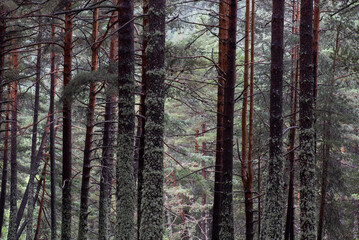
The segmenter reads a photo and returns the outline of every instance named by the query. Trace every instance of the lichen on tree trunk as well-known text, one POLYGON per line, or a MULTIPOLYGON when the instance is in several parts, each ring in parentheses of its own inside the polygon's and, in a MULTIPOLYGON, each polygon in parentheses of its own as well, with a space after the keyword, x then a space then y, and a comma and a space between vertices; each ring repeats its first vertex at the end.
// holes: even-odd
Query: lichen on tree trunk
POLYGON ((146 73, 148 82, 145 105, 146 109, 145 138, 144 155, 143 185, 141 207, 140 232, 140 240, 162 240, 163 230, 163 147, 165 87, 164 85, 165 75, 164 61, 165 33, 165 0, 149 0, 148 5, 149 6, 148 17, 149 21, 148 30, 147 65, 146 73))
POLYGON ((133 12, 134 4, 132 0, 119 0, 120 8, 118 18, 120 29, 118 43, 118 68, 119 72, 118 79, 119 94, 118 107, 118 133, 117 142, 118 146, 117 153, 116 180, 117 188, 117 201, 116 208, 117 214, 116 239, 122 240, 133 239, 135 235, 135 224, 134 219, 135 207, 135 190, 133 170, 134 154, 134 134, 135 120, 134 77, 134 33, 133 12))

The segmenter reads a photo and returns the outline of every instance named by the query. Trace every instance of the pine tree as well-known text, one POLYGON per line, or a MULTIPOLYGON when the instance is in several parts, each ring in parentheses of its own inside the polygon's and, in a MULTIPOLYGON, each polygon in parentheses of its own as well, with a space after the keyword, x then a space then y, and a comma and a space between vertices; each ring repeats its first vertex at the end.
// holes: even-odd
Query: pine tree
POLYGON ((148 40, 146 73, 148 82, 145 105, 146 109, 145 139, 144 154, 143 188, 142 193, 141 209, 140 240, 147 240, 162 239, 163 229, 163 145, 165 86, 164 84, 165 76, 164 60, 165 60, 164 50, 165 44, 165 0, 148 0, 148 18, 149 22, 148 27, 148 40))

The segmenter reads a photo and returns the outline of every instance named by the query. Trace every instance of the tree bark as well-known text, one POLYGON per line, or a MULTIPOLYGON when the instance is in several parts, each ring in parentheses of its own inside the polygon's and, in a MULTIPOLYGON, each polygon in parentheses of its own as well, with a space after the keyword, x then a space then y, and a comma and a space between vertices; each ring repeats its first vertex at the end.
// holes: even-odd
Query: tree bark
MULTIPOLYGON (((51 240, 56 240, 57 236, 56 235, 57 226, 56 217, 56 174, 55 151, 55 125, 54 121, 55 91, 56 86, 55 71, 55 61, 54 44, 51 47, 50 59, 51 63, 51 71, 50 76, 51 80, 50 93, 50 105, 49 109, 50 119, 50 162, 51 171, 50 173, 51 183, 51 198, 50 202, 51 210, 51 240)), ((55 27, 53 23, 51 26, 51 37, 54 41, 55 33, 55 27)))
MULTIPOLYGON (((62 184, 63 189, 62 193, 62 223, 61 236, 62 240, 68 240, 72 239, 71 232, 71 213, 72 205, 71 196, 72 174, 72 133, 71 102, 64 98, 63 103, 63 161, 62 184)), ((64 67, 63 72, 64 84, 65 88, 69 83, 71 79, 72 63, 72 32, 73 30, 72 17, 69 13, 65 13, 65 29, 64 62, 64 67)), ((70 0, 66 4, 66 11, 69 11, 71 9, 72 1, 70 0)))
MULTIPOLYGON (((86 133, 85 138, 84 156, 83 163, 82 178, 81 191, 80 214, 79 219, 78 240, 87 240, 88 224, 88 206, 90 183, 91 162, 92 144, 94 124, 94 118, 96 99, 96 82, 92 82, 90 85, 89 95, 89 99, 87 111, 86 133)), ((96 44, 98 32, 98 21, 99 9, 95 8, 93 11, 92 36, 91 57, 91 71, 97 71, 97 44, 96 44)), ((96 4, 98 0, 93 0, 94 4, 96 4)))
MULTIPOLYGON (((12 83, 12 97, 11 120, 11 145, 10 164, 11 168, 10 185, 10 214, 9 221, 8 240, 16 240, 16 226, 17 204, 17 146, 17 100, 18 102, 17 95, 17 87, 18 83, 16 79, 12 83)), ((16 49, 12 54, 12 63, 14 71, 17 71, 18 63, 18 55, 16 49)))
POLYGON ((212 231, 211 235, 213 240, 218 240, 221 226, 222 183, 222 179, 223 173, 222 169, 223 165, 223 123, 224 101, 224 97, 225 75, 227 67, 227 61, 225 55, 226 50, 228 47, 228 41, 227 43, 228 35, 228 15, 229 9, 228 0, 221 0, 219 6, 219 43, 218 64, 219 68, 217 102, 217 119, 216 152, 215 173, 214 196, 213 210, 212 231))
POLYGON ((219 235, 219 239, 234 239, 233 210, 233 133, 234 111, 234 96, 236 76, 236 50, 237 16, 237 0, 229 0, 229 8, 228 41, 228 47, 226 53, 227 61, 226 78, 226 82, 224 90, 224 97, 223 140, 223 186, 222 207, 221 216, 222 226, 219 235))
POLYGON ((300 210, 301 240, 312 240, 316 239, 315 220, 316 211, 315 186, 315 165, 314 152, 313 103, 314 99, 313 92, 314 83, 313 72, 313 49, 312 45, 313 41, 313 0, 302 0, 301 3, 300 36, 300 90, 299 111, 300 117, 299 122, 300 126, 299 133, 300 150, 299 154, 300 164, 300 181, 301 185, 300 194, 300 210))
POLYGON ((134 76, 134 27, 133 18, 134 4, 132 0, 120 0, 119 4, 120 8, 118 14, 118 21, 120 27, 118 43, 118 54, 119 58, 118 63, 118 85, 119 89, 118 114, 118 138, 116 177, 117 189, 116 187, 117 201, 116 207, 117 217, 116 239, 120 239, 125 240, 134 238, 135 230, 134 214, 135 192, 133 169, 134 159, 134 144, 135 108, 134 89, 135 85, 134 76))
POLYGON ((282 111, 283 75, 283 55, 284 51, 283 42, 284 18, 284 0, 273 1, 272 24, 272 29, 271 33, 272 37, 271 44, 271 76, 270 99, 270 130, 269 153, 268 176, 268 182, 266 194, 266 215, 267 227, 265 235, 265 239, 282 239, 282 230, 283 200, 283 181, 282 134, 283 124, 282 111))
POLYGON ((144 157, 144 144, 146 113, 145 103, 146 99, 147 89, 147 79, 146 72, 147 60, 147 56, 146 51, 148 43, 148 17, 146 16, 148 12, 148 0, 143 0, 143 20, 142 25, 143 23, 142 44, 142 67, 141 86, 141 90, 138 121, 137 136, 138 145, 137 146, 138 155, 137 164, 137 238, 139 239, 140 230, 141 210, 142 193, 143 185, 143 179, 144 157))
MULTIPOLYGON (((6 186, 7 182, 8 162, 8 147, 6 143, 8 138, 9 133, 8 120, 9 122, 8 115, 10 111, 6 110, 5 117, 5 136, 4 145, 2 173, 1 182, 0 205, 0 238, 2 235, 2 228, 4 220, 4 214, 6 198, 6 186)), ((2 101, 3 89, 4 91, 3 82, 4 84, 3 78, 4 68, 5 52, 4 54, 5 47, 6 25, 5 15, 6 13, 2 5, 0 7, 0 89, 1 102, 0 105, 0 111, 3 107, 2 101)), ((0 126, 4 123, 1 119, 0 126)))
POLYGON ((246 31, 245 51, 244 92, 243 101, 243 109, 242 126, 242 147, 242 166, 247 171, 242 173, 242 179, 244 187, 245 202, 246 224, 246 239, 250 240, 254 239, 253 208, 253 110, 254 104, 253 100, 254 88, 254 21, 255 14, 254 9, 254 0, 252 0, 252 4, 251 19, 250 16, 250 2, 251 1, 247 0, 246 5, 246 16, 245 33, 246 31), (249 117, 248 146, 248 160, 246 155, 247 147, 247 130, 246 123, 247 109, 248 89, 249 87, 249 98, 250 102, 249 117), (248 84, 248 78, 249 66, 250 68, 250 84, 248 84), (249 53, 249 38, 251 38, 251 48, 249 53), (251 20, 251 32, 249 32, 249 24, 251 20), (249 63, 249 56, 250 54, 251 63, 249 63))
POLYGON ((165 0, 149 0, 148 5, 149 6, 148 17, 149 21, 148 28, 147 69, 146 70, 148 85, 146 100, 146 110, 145 139, 143 182, 143 186, 141 207, 140 240, 162 239, 163 231, 163 140, 164 124, 165 80, 165 68, 164 64, 165 56, 165 0))

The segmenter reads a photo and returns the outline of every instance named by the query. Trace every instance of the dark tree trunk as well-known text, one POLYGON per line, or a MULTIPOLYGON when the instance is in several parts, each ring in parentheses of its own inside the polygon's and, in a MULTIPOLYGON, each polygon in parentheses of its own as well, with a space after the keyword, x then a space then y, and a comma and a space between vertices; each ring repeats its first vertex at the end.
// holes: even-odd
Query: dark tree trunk
POLYGON ((300 182, 301 186, 300 193, 300 211, 301 239, 304 240, 312 240, 316 239, 315 222, 316 209, 315 186, 314 136, 313 119, 313 102, 314 98, 313 93, 314 82, 313 73, 313 49, 312 45, 313 41, 313 0, 302 0, 301 3, 300 36, 300 86, 299 109, 300 118, 299 121, 299 133, 300 149, 299 153, 300 167, 300 182))
POLYGON ((218 240, 221 226, 222 182, 223 170, 222 172, 223 162, 223 127, 224 97, 225 75, 227 67, 227 62, 225 54, 227 48, 228 42, 228 13, 229 9, 228 0, 221 0, 219 7, 219 47, 218 64, 219 68, 217 101, 217 124, 216 147, 216 154, 215 173, 214 196, 213 211, 212 230, 211 234, 213 240, 218 240))
POLYGON ((226 82, 224 90, 224 103, 223 132, 223 185, 221 220, 222 224, 220 233, 219 234, 219 239, 234 239, 233 210, 233 133, 234 111, 234 96, 236 76, 236 50, 237 16, 237 0, 229 0, 229 9, 228 40, 228 47, 226 52, 227 62, 226 76, 225 80, 226 82))
POLYGON ((117 189, 116 187, 117 203, 116 208, 117 216, 116 239, 120 239, 125 240, 134 238, 135 230, 134 214, 135 192, 133 164, 134 164, 134 144, 135 111, 134 86, 135 88, 134 74, 134 27, 133 18, 134 4, 132 0, 120 0, 119 4, 120 8, 118 18, 120 29, 118 43, 118 75, 119 98, 118 105, 118 125, 116 179, 117 189))
MULTIPOLYGON (((4 219, 4 215, 6 196, 7 173, 8 169, 8 145, 6 148, 6 144, 9 134, 8 127, 8 115, 9 111, 6 111, 5 122, 5 132, 3 164, 2 169, 1 185, 0 202, 0 238, 2 235, 2 228, 4 219)), ((3 107, 2 104, 3 86, 4 82, 3 79, 5 54, 4 53, 4 49, 6 30, 6 26, 5 15, 6 13, 1 4, 0 6, 0 98, 1 96, 0 103, 0 111, 3 107)), ((0 118, 0 127, 3 122, 0 118)))
MULTIPOLYGON (((39 104, 40 91, 41 71, 41 45, 42 44, 38 45, 37 54, 36 68, 35 91, 35 95, 34 110, 33 121, 31 153, 30 176, 28 184, 29 191, 28 202, 27 214, 26 218, 28 223, 27 224, 26 240, 33 240, 33 215, 34 209, 32 208, 33 204, 34 184, 34 178, 37 173, 36 154, 37 137, 39 104)), ((42 31, 39 27, 39 33, 38 38, 41 42, 42 31)))
MULTIPOLYGON (((90 180, 91 162, 92 144, 94 124, 94 117, 96 98, 96 82, 90 83, 89 98, 87 113, 86 132, 85 141, 84 154, 82 176, 81 193, 80 214, 79 219, 78 240, 87 240, 88 224, 88 204, 89 198, 90 180)), ((92 44, 91 48, 92 52, 91 67, 91 71, 97 71, 97 43, 96 45, 98 30, 98 20, 99 10, 97 7, 93 12, 92 35, 92 44)), ((98 0, 94 0, 94 4, 96 4, 98 0)))
MULTIPOLYGON (((72 205, 71 196, 72 174, 72 133, 71 106, 71 102, 64 98, 63 103, 63 161, 62 184, 62 223, 61 236, 62 240, 68 240, 72 239, 71 232, 71 213, 72 205)), ((63 72, 64 84, 65 88, 69 83, 71 79, 72 63, 72 32, 73 30, 72 17, 68 12, 65 16, 65 34, 64 57, 64 67, 63 72)), ((66 6, 66 10, 71 10, 72 1, 67 1, 66 6)))
POLYGON ((147 36, 148 32, 148 17, 146 16, 148 12, 148 0, 143 0, 143 16, 144 14, 142 25, 143 23, 142 44, 142 69, 141 90, 139 110, 138 116, 137 139, 138 144, 137 147, 138 154, 137 165, 137 238, 139 239, 140 230, 141 210, 142 191, 143 185, 143 178, 144 156, 144 146, 145 124, 145 120, 146 112, 145 103, 147 91, 147 79, 146 75, 147 57, 146 51, 148 42, 147 36))
POLYGON ((148 4, 149 8, 148 16, 149 20, 148 29, 148 34, 147 65, 146 73, 148 84, 146 100, 146 115, 144 157, 143 186, 141 208, 140 233, 140 240, 162 239, 163 230, 163 144, 164 122, 165 83, 165 68, 164 64, 165 56, 165 0, 149 0, 148 4))
MULTIPOLYGON (((11 167, 10 186, 10 214, 9 221, 8 240, 16 240, 16 225, 17 203, 17 86, 18 82, 16 80, 12 82, 12 97, 11 120, 11 148, 10 163, 11 167)), ((16 49, 12 54, 12 63, 14 71, 17 71, 18 63, 18 57, 16 49)))
MULTIPOLYGON (((253 183, 253 166, 252 162, 253 144, 253 80, 253 64, 251 64, 251 82, 249 87, 249 61, 250 54, 253 59, 254 52, 250 51, 249 47, 250 33, 250 0, 246 0, 245 23, 245 49, 244 72, 244 84, 243 97, 242 120, 242 147, 241 170, 241 174, 244 190, 245 205, 246 227, 246 240, 252 240, 254 237, 253 214, 253 191, 252 187, 253 183), (247 140, 247 119, 248 97, 248 89, 250 86, 250 97, 249 135, 247 140), (248 155, 247 152, 247 144, 248 146, 248 155)), ((254 50, 252 45, 252 50, 254 50)))
MULTIPOLYGON (((115 119, 115 106, 116 98, 113 93, 110 89, 111 86, 107 86, 106 95, 106 104, 105 108, 103 141, 102 148, 101 168, 100 189, 99 212, 99 240, 108 240, 110 231, 111 196, 112 181, 113 171, 113 159, 114 151, 113 147, 114 143, 114 137, 115 127, 114 123, 115 119)), ((110 48, 110 65, 115 66, 116 41, 118 41, 117 37, 113 36, 111 39, 110 48)), ((114 12, 111 21, 113 25, 117 20, 117 12, 114 12)), ((109 69, 109 74, 114 74, 114 66, 109 69)), ((117 0, 113 0, 114 4, 117 4, 117 0)))
POLYGON ((283 119, 282 118, 282 103, 283 81, 283 54, 284 50, 283 43, 284 15, 284 0, 277 1, 273 1, 271 44, 271 76, 270 99, 270 131, 269 152, 268 181, 266 198, 267 228, 265 234, 265 239, 281 239, 282 235, 283 196, 282 192, 283 190, 283 177, 282 138, 283 119))
MULTIPOLYGON (((55 77, 55 61, 54 44, 51 47, 50 62, 51 60, 51 71, 50 76, 51 80, 50 95, 50 105, 49 109, 50 119, 50 162, 51 171, 50 173, 51 183, 51 198, 50 202, 51 208, 51 240, 56 240, 56 232, 57 228, 56 219, 56 174, 55 151, 55 128, 54 117, 55 95, 56 82, 55 77)), ((55 36, 55 27, 52 23, 51 30, 51 36, 53 41, 55 36)))

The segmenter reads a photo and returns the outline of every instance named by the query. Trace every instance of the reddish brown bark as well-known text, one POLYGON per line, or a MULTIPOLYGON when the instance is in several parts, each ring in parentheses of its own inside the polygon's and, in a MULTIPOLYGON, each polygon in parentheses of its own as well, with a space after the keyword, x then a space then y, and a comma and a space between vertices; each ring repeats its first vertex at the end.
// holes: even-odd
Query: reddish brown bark
MULTIPOLYGON (((17 105, 18 101, 17 96, 17 89, 18 81, 13 79, 12 85, 12 89, 11 98, 12 102, 11 111, 11 146, 10 163, 11 169, 10 174, 10 213, 9 224, 8 239, 15 239, 16 235, 16 225, 17 203, 17 195, 18 197, 17 190, 17 105)), ((12 54, 12 66, 14 71, 17 71, 18 63, 18 54, 16 49, 12 54)))
POLYGON ((228 33, 228 47, 226 51, 227 64, 224 93, 224 103, 223 126, 223 179, 223 189, 221 216, 222 226, 219 235, 219 239, 234 239, 233 206, 233 134, 234 112, 234 96, 236 77, 236 44, 237 22, 237 0, 229 0, 228 33))
POLYGON ((223 124, 224 102, 225 75, 227 68, 227 63, 225 55, 227 49, 228 43, 228 19, 229 9, 228 0, 221 0, 219 7, 219 44, 218 61, 219 71, 218 82, 217 105, 217 125, 216 148, 215 178, 214 193, 213 213, 212 228, 212 239, 215 240, 219 239, 219 235, 221 226, 221 213, 222 196, 223 156, 223 124))

